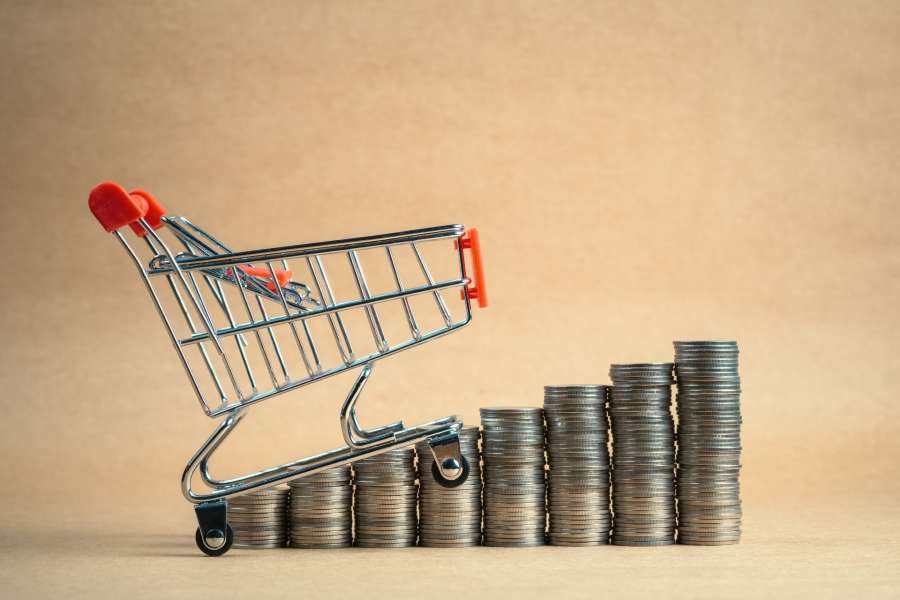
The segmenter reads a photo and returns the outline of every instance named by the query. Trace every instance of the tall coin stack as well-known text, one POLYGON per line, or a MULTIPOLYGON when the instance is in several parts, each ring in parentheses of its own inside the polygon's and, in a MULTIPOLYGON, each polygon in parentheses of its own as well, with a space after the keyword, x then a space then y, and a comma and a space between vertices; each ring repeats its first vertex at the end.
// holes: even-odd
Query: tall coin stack
POLYGON ((484 408, 480 410, 483 433, 482 454, 484 465, 484 541, 486 546, 532 546, 545 544, 546 513, 545 508, 545 468, 543 412, 541 408, 528 407, 524 408, 484 408))
POLYGON ((434 458, 427 441, 417 444, 420 490, 420 545, 427 547, 456 547, 477 546, 481 545, 481 524, 482 520, 480 458, 478 445, 480 434, 479 427, 468 427, 459 432, 460 450, 469 466, 468 480, 456 487, 450 488, 441 486, 432 475, 434 458))
POLYGON ((352 500, 351 469, 349 465, 333 468, 316 474, 293 480, 289 483, 290 491, 290 546, 297 548, 333 548, 348 547, 352 545, 352 500))
POLYGON ((607 387, 600 385, 576 385, 572 386, 548 386, 544 388, 544 407, 547 429, 547 450, 549 466, 548 487, 549 541, 552 545, 567 546, 590 546, 608 543, 610 529, 608 427, 606 405, 607 387))
POLYGON ((609 411, 613 437, 613 503, 614 521, 612 542, 617 545, 650 546, 674 544, 675 538, 674 428, 671 410, 672 363, 653 363, 649 364, 615 364, 611 366, 610 375, 614 385, 611 391, 609 411))
POLYGON ((273 548, 284 547, 288 538, 287 521, 288 489, 280 487, 275 487, 251 492, 229 500, 227 510, 227 519, 235 533, 233 548, 273 548))
POLYGON ((735 341, 707 341, 679 342, 674 343, 678 394, 677 407, 679 419, 677 464, 678 474, 679 543, 698 545, 722 545, 739 543, 742 512, 739 485, 741 462, 741 438, 740 381, 738 367, 738 347, 735 341))
POLYGON ((414 546, 417 538, 417 476, 414 462, 415 454, 413 448, 403 448, 389 451, 354 463, 356 491, 355 495, 356 545, 362 547, 388 548, 414 546))

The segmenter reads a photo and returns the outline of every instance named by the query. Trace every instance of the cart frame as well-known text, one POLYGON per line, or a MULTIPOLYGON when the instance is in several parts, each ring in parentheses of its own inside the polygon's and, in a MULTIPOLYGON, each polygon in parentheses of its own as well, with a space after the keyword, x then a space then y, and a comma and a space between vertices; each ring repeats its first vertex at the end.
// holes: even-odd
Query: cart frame
POLYGON ((227 499, 426 440, 435 456, 435 480, 452 488, 465 482, 469 467, 461 454, 457 435, 463 423, 454 415, 409 428, 400 422, 367 429, 360 425, 356 411, 357 402, 377 360, 443 336, 467 325, 472 319, 472 300, 485 307, 487 303, 478 230, 451 225, 372 236, 236 252, 186 218, 169 216, 153 196, 142 190, 125 191, 120 185, 107 182, 96 186, 89 196, 89 207, 106 231, 114 234, 136 266, 206 416, 223 418, 186 464, 181 480, 182 495, 195 506, 199 526, 195 538, 202 552, 216 556, 228 551, 234 538, 227 520, 227 499), (353 369, 360 370, 338 413, 345 446, 228 479, 215 478, 210 472, 210 459, 256 403, 353 369), (435 281, 417 245, 438 240, 454 240, 459 276, 435 281), (382 247, 394 278, 395 291, 372 294, 358 252, 382 247), (346 254, 359 295, 352 300, 337 301, 321 257, 346 254), (365 311, 376 351, 357 356, 341 314, 355 309, 365 311), (401 302, 411 335, 396 344, 387 341, 376 306, 390 302, 401 302), (340 357, 338 364, 325 367, 307 321, 326 318, 340 357), (424 285, 404 286, 391 249, 411 247, 425 281, 424 285), (444 325, 422 332, 409 298, 431 294, 444 325), (306 375, 293 376, 275 332, 288 330, 297 347, 306 375), (450 314, 441 292, 458 289, 466 311, 458 321, 450 314), (146 245, 151 257, 146 262, 121 231, 127 224, 146 245), (313 285, 293 282, 289 260, 304 262, 313 285), (236 287, 246 313, 242 319, 229 304, 223 283, 236 287), (251 346, 262 357, 271 381, 255 374, 247 354, 251 346), (177 255, 157 232, 164 226, 185 250, 177 255), (166 310, 161 292, 168 291, 180 310, 166 310), (173 322, 180 313, 189 335, 179 335, 173 322), (465 249, 471 249, 474 279, 467 276, 465 249), (192 487, 197 472, 210 491, 198 492, 192 487), (225 326, 217 325, 211 311, 217 310, 227 318, 225 326), (185 352, 193 346, 199 350, 199 366, 185 352), (266 307, 281 309, 271 316, 266 307), (244 375, 245 386, 240 385, 238 373, 244 375))

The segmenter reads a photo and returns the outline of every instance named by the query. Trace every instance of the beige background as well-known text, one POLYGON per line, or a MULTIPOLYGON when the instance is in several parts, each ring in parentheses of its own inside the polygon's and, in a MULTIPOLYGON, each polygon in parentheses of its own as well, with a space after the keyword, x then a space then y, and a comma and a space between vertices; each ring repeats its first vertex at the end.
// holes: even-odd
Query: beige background
MULTIPOLYGON (((894 2, 302 2, 79 3, 6 1, 0 7, 0 95, 3 311, 0 525, 0 570, 15 592, 45 595, 144 592, 187 596, 216 580, 224 591, 259 589, 278 595, 329 596, 347 588, 341 570, 377 596, 460 580, 472 591, 590 594, 603 590, 714 597, 740 593, 794 596, 898 593, 898 492, 900 234, 900 5, 894 2), (605 382, 610 361, 671 360, 673 339, 734 338, 741 342, 745 426, 745 544, 728 549, 461 551, 230 554, 231 560, 195 562, 192 513, 177 489, 182 465, 214 424, 201 414, 131 264, 87 212, 87 193, 104 178, 151 190, 173 212, 188 215, 240 249, 458 222, 481 229, 493 304, 460 333, 383 363, 366 393, 362 409, 367 423, 432 418, 455 412, 474 423, 479 405, 539 404, 544 383, 605 382)), ((228 460, 235 472, 337 445, 337 407, 352 379, 346 377, 265 403, 242 426, 228 460)))

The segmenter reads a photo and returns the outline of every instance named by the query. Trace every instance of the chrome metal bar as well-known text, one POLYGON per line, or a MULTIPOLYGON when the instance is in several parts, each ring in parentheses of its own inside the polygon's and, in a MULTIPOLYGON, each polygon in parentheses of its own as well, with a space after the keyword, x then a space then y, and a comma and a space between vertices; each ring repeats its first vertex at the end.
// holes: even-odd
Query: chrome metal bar
POLYGON ((355 407, 350 412, 350 426, 355 436, 369 440, 380 439, 389 434, 392 434, 402 430, 404 427, 402 421, 400 421, 383 426, 375 427, 367 429, 362 428, 357 418, 355 407))
MULTIPOLYGON (((201 252, 208 255, 214 253, 193 236, 179 229, 175 237, 180 241, 186 252, 190 255, 195 255, 197 251, 201 252)), ((220 286, 217 288, 214 287, 210 277, 204 277, 203 279, 213 296, 217 301, 223 311, 227 311, 226 301, 220 286)), ((146 235, 144 238, 151 247, 153 246, 146 235)), ((242 337, 240 343, 245 343, 242 337)), ((159 254, 155 251, 154 254, 159 254)))
POLYGON ((367 283, 356 251, 350 251, 347 254, 354 276, 358 291, 362 299, 367 302, 365 308, 367 316, 377 348, 382 352, 386 352, 389 348, 380 320, 374 307, 368 302, 371 298, 367 283))
POLYGON ((286 319, 292 332, 295 342, 307 371, 308 375, 312 376, 321 370, 319 365, 314 369, 308 357, 295 327, 294 320, 290 320, 291 314, 283 293, 271 264, 267 263, 274 284, 282 304, 286 319))
MULTIPOLYGON (((224 405, 227 404, 227 396, 221 382, 209 357, 205 347, 201 343, 199 346, 199 352, 202 358, 218 392, 220 397, 220 404, 224 405)), ((166 279, 187 324, 192 334, 196 335, 198 331, 190 314, 189 310, 185 304, 176 284, 172 276, 170 274, 166 279)))
MULTIPOLYGON (((282 354, 281 349, 274 331, 274 327, 266 327, 271 344, 272 343, 278 362, 283 374, 284 381, 290 381, 290 376, 286 362, 282 354)), ((261 297, 256 295, 256 302, 264 321, 268 321, 269 317, 261 297)))
MULTIPOLYGON (((306 313, 294 313, 290 318, 284 317, 274 317, 261 322, 254 322, 236 326, 235 328, 218 330, 217 334, 221 337, 240 334, 267 327, 280 325, 292 321, 313 318, 317 316, 364 306, 368 304, 384 302, 396 299, 448 288, 465 286, 469 282, 468 278, 438 283, 433 286, 426 286, 406 289, 403 293, 395 292, 371 297, 371 301, 360 300, 350 301, 323 308, 310 311, 306 313)), ((181 339, 179 343, 186 345, 206 341, 209 337, 204 333, 199 333, 188 338, 181 339)))
MULTIPOLYGON (((226 296, 219 280, 208 276, 204 274, 203 278, 212 293, 216 296, 221 307, 231 327, 237 326, 237 322, 232 313, 226 296)), ((247 341, 243 335, 237 336, 240 345, 242 349, 247 347, 247 341)))
POLYGON ((187 500, 196 504, 217 499, 240 496, 257 489, 268 487, 383 453, 395 448, 409 446, 434 437, 458 432, 462 427, 462 422, 455 417, 448 417, 405 429, 397 433, 385 443, 364 448, 341 447, 318 454, 279 465, 230 480, 216 480, 207 474, 209 480, 215 483, 215 489, 208 493, 197 493, 193 490, 192 483, 194 475, 202 463, 207 465, 212 455, 243 418, 238 410, 230 414, 218 424, 206 441, 194 454, 185 467, 182 477, 182 492, 187 500))
MULTIPOLYGON (((324 290, 327 294, 327 297, 322 295, 323 305, 327 307, 329 303, 334 310, 334 316, 339 328, 345 344, 346 350, 346 357, 344 357, 345 362, 353 362, 355 353, 340 312, 335 309, 337 303, 325 268, 320 256, 314 256, 316 265, 322 277, 322 281, 324 286, 324 290)), ((315 279, 315 271, 310 267, 313 276, 315 279)), ((316 279, 316 284, 318 287, 318 282, 316 279)))
POLYGON ((376 352, 357 359, 348 365, 343 364, 333 368, 324 370, 316 375, 300 380, 294 380, 274 389, 223 407, 208 412, 207 416, 214 417, 235 409, 245 407, 262 401, 272 397, 347 371, 408 349, 415 346, 448 334, 467 325, 471 321, 470 317, 465 320, 454 324, 449 328, 443 327, 423 334, 420 340, 411 340, 392 346, 389 351, 384 353, 376 352))
POLYGON ((362 428, 357 418, 355 406, 365 384, 370 376, 373 369, 373 363, 368 363, 363 366, 357 379, 346 399, 341 409, 340 418, 342 435, 349 446, 356 448, 366 447, 383 442, 404 429, 402 422, 397 422, 384 426, 368 429, 362 428))
POLYGON ((341 432, 345 442, 349 447, 356 448, 362 448, 381 443, 388 438, 390 434, 381 438, 368 440, 359 442, 354 439, 354 429, 353 424, 359 425, 355 421, 355 405, 372 371, 372 364, 365 364, 361 370, 359 375, 344 402, 340 412, 341 432))
POLYGON ((184 272, 172 252, 165 243, 143 218, 138 221, 145 229, 147 233, 161 248, 163 253, 169 260, 169 265, 183 287, 196 311, 199 315, 204 325, 211 337, 211 339, 219 354, 225 354, 216 334, 213 326, 202 304, 202 299, 194 297, 187 282, 184 272))
MULTIPOLYGON (((421 334, 410 304, 408 298, 403 297, 402 302, 410 330, 414 339, 419 339, 421 334)), ((398 291, 402 293, 404 289, 394 258, 392 251, 390 246, 384 246, 387 256, 398 291)))
MULTIPOLYGON (((214 256, 191 258, 180 261, 180 269, 184 271, 222 267, 234 264, 245 264, 303 257, 308 256, 344 252, 388 245, 397 245, 419 241, 427 241, 458 238, 466 231, 462 225, 443 226, 372 236, 360 237, 321 243, 293 245, 266 249, 227 253, 214 256)), ((167 266, 158 270, 167 272, 171 268, 167 266)))
MULTIPOLYGON (((307 322, 303 319, 301 322, 307 341, 309 344, 316 373, 322 370, 320 357, 307 322)), ((280 299, 286 317, 290 318, 291 314, 282 288, 271 263, 266 263, 274 286, 277 294, 280 299)), ((293 320, 290 324, 290 326, 302 354, 303 347, 298 338, 293 320)))
MULTIPOLYGON (((163 308, 160 300, 138 256, 119 231, 115 231, 114 234, 131 258, 138 271, 145 286, 153 301, 154 305, 182 365, 201 406, 208 415, 211 409, 205 399, 198 385, 192 369, 183 352, 170 321, 163 308)), ((220 400, 225 404, 226 400, 224 397, 220 400)))
POLYGON ((209 256, 218 255, 218 251, 211 246, 216 245, 223 252, 229 253, 233 251, 217 239, 212 235, 193 223, 188 219, 184 217, 163 216, 162 221, 175 232, 180 239, 188 240, 209 256), (206 239, 204 242, 198 235, 206 239))
POLYGON ((215 328, 210 320, 205 308, 202 297, 195 298, 191 292, 185 276, 172 252, 151 226, 142 218, 137 221, 144 229, 147 235, 151 237, 162 248, 163 252, 170 262, 172 268, 194 307, 200 316, 207 331, 219 355, 221 361, 236 392, 241 396, 239 385, 231 367, 231 365, 218 337, 215 332, 215 328))
MULTIPOLYGON (((270 360, 265 348, 258 328, 252 330, 257 341, 260 351, 265 363, 273 385, 277 387, 278 383, 270 360)), ((235 280, 237 284, 242 302, 249 320, 249 325, 256 322, 249 304, 242 280, 235 266, 235 280)))
MULTIPOLYGON (((188 240, 206 255, 211 256, 217 255, 217 250, 213 246, 224 252, 233 252, 230 248, 213 236, 184 217, 171 218, 165 216, 166 223, 177 231, 177 236, 187 246, 188 240), (199 239, 197 235, 201 236, 213 245, 211 245, 199 239), (197 233, 195 236, 190 230, 197 233)), ((267 332, 282 371, 285 381, 289 380, 289 374, 276 337, 271 327, 266 327, 267 332)), ((221 303, 231 323, 233 320, 228 307, 227 300, 221 285, 222 279, 218 277, 211 277, 208 273, 204 273, 204 279, 208 281, 213 280, 222 299, 221 303)), ((260 348, 267 366, 274 385, 277 385, 273 370, 267 353, 261 343, 260 348)), ((233 283, 239 286, 243 285, 238 280, 240 273, 239 264, 231 268, 233 283)), ((264 320, 268 319, 265 308, 258 294, 254 294, 259 309, 264 320)), ((243 335, 239 335, 238 338, 244 346, 248 345, 243 335)), ((252 323, 255 319, 247 306, 248 317, 252 323)))
MULTIPOLYGON (((449 327, 452 322, 452 318, 442 296, 438 291, 434 291, 434 297, 437 305, 443 317, 445 324, 449 327)), ((416 257, 418 263, 429 285, 433 285, 433 279, 422 257, 418 248, 414 243, 410 243, 416 257)))
MULTIPOLYGON (((344 347, 339 336, 335 321, 335 317, 339 317, 339 313, 333 315, 329 313, 326 316, 331 330, 343 362, 346 364, 353 361, 352 352, 348 352, 344 347)), ((329 304, 322 292, 322 288, 320 284, 311 260, 308 256, 306 261, 318 294, 322 301, 322 306, 327 307, 329 304)), ((346 333, 341 322, 341 330, 346 339, 346 333)))
MULTIPOLYGON (((239 340, 240 336, 234 336, 236 345, 248 378, 252 391, 251 395, 258 393, 258 388, 249 363, 246 356, 244 349, 241 345, 239 340)), ((195 274, 191 272, 187 275, 198 298, 203 298, 199 287, 196 281, 195 274)), ((225 311, 228 323, 232 327, 236 326, 228 311, 225 311)), ((238 395, 243 398, 243 393, 238 389, 238 395)), ((207 312, 207 316, 210 317, 210 322, 213 322, 210 315, 207 312)))
MULTIPOLYGON (((191 315, 189 310, 185 304, 172 275, 171 273, 165 277, 173 295, 192 334, 197 334, 198 330, 191 315)), ((199 346, 199 352, 204 363, 213 381, 219 396, 220 405, 227 405, 227 396, 220 380, 210 359, 205 347, 201 343, 199 346)), ((151 253, 155 256, 160 254, 160 252, 153 243, 151 238, 146 235, 142 238, 148 247, 151 253)), ((143 272, 143 265, 141 269, 143 272)))

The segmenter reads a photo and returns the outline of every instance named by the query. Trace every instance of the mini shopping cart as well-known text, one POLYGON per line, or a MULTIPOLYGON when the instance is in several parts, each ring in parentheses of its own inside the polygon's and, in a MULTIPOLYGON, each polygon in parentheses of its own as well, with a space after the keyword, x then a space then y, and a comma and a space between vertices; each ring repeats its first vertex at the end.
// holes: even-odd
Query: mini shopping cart
POLYGON ((483 308, 487 303, 478 231, 457 224, 367 237, 236 252, 186 218, 168 215, 151 195, 141 190, 127 191, 113 183, 101 183, 89 195, 89 208, 107 232, 113 233, 136 265, 205 414, 223 419, 187 463, 182 476, 182 493, 195 507, 198 523, 195 542, 204 553, 215 556, 226 553, 234 539, 227 521, 227 499, 427 439, 435 459, 432 475, 441 484, 452 488, 466 481, 469 467, 460 451, 458 433, 463 423, 453 416, 409 428, 401 422, 368 429, 361 427, 355 412, 359 396, 377 360, 435 339, 465 326, 471 320, 473 300, 483 308), (340 426, 345 446, 234 478, 219 480, 210 474, 209 459, 254 404, 358 367, 359 373, 340 410, 340 426), (199 492, 192 487, 198 471, 207 488, 199 492), (465 250, 471 250, 472 278, 467 276, 465 250), (428 265, 435 252, 444 271, 428 265), (127 225, 137 237, 122 235, 127 225))

